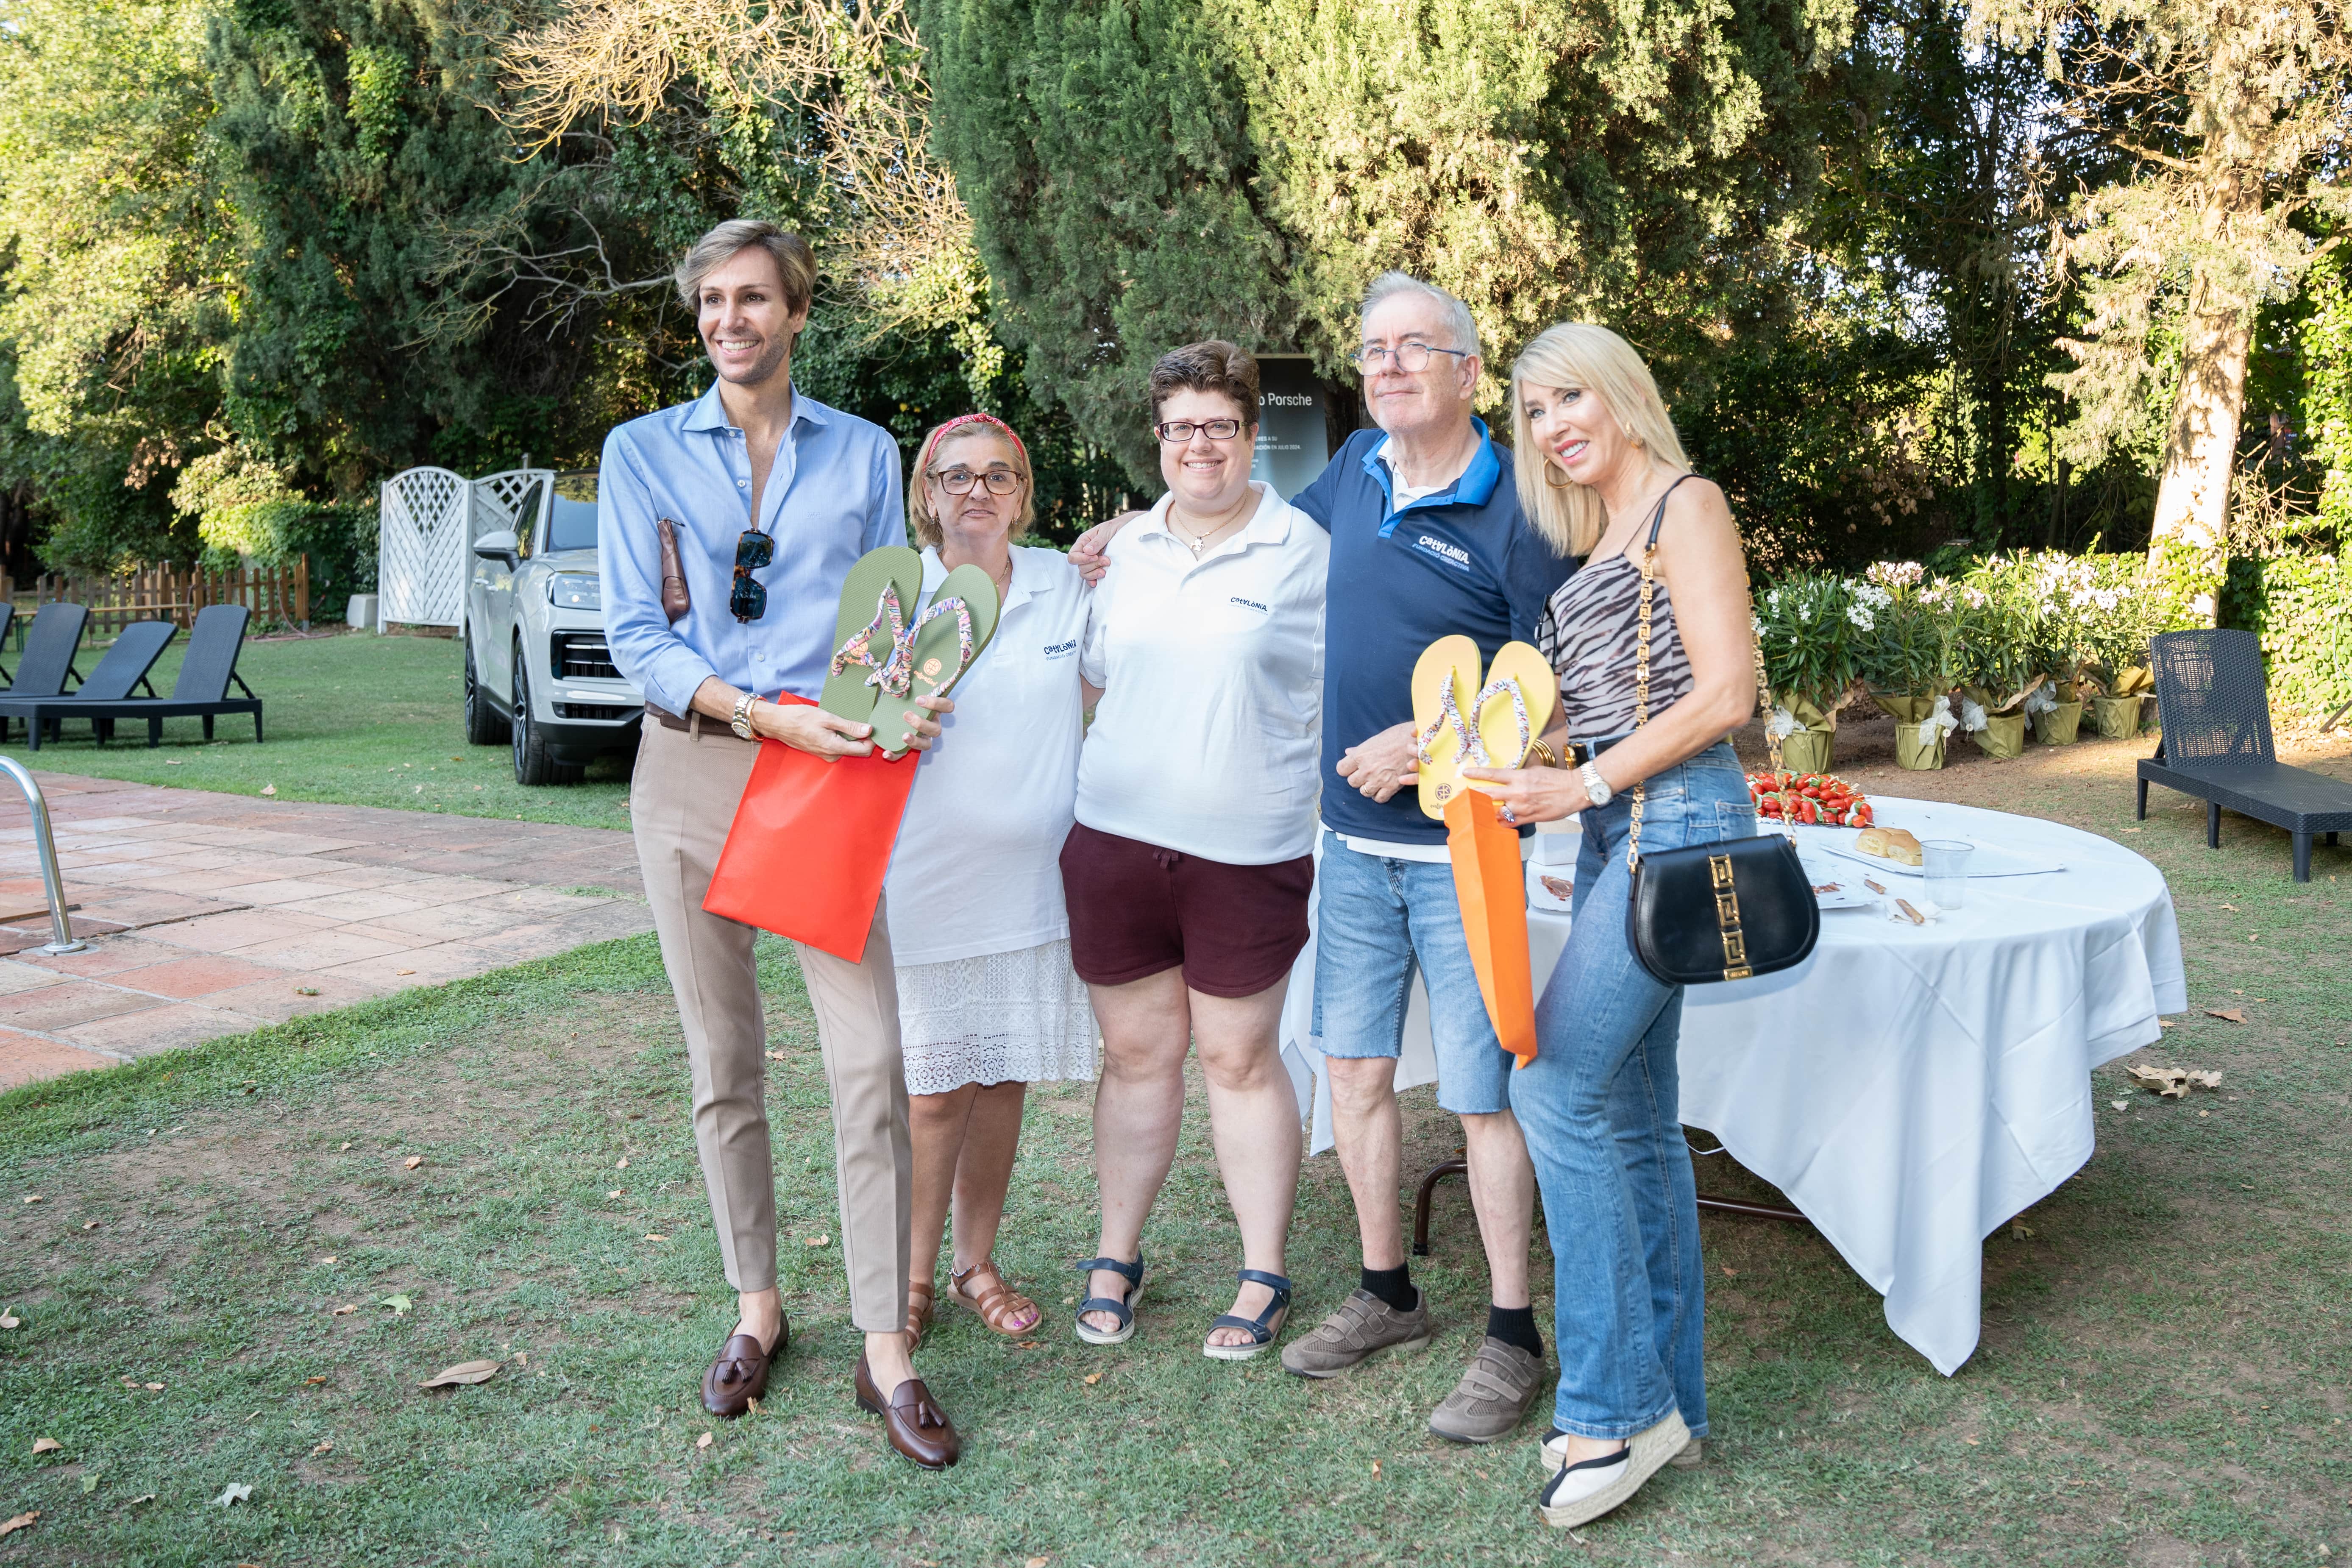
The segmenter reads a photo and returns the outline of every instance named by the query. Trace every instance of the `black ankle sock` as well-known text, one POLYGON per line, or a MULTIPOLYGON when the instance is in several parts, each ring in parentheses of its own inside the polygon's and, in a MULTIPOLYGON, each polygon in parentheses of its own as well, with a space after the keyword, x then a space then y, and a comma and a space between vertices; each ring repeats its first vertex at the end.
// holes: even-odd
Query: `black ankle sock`
POLYGON ((1391 1269, 1362 1268, 1361 1273, 1361 1288, 1400 1312, 1412 1310, 1419 1301, 1419 1292, 1410 1280, 1408 1265, 1401 1265, 1391 1269))
POLYGON ((1487 1336, 1524 1351, 1541 1361, 1544 1354, 1543 1345, 1537 1330, 1531 1307, 1507 1309, 1490 1303, 1486 1331, 1487 1336))

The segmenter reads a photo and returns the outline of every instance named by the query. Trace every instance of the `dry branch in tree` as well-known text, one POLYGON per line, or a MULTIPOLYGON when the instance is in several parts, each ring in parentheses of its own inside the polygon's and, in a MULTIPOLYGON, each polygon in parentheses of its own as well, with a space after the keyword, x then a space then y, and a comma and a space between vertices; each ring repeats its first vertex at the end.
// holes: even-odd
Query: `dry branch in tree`
MULTIPOLYGON (((905 0, 846 5, 835 0, 586 0, 540 28, 519 35, 504 51, 509 121, 530 146, 544 147, 589 125, 644 121, 671 106, 674 89, 688 86, 719 115, 755 114, 786 101, 811 114, 821 137, 822 174, 842 210, 818 243, 830 269, 856 285, 875 315, 875 327, 961 319, 971 313, 979 274, 969 218, 950 173, 929 152, 929 89, 921 71, 922 47, 905 0)), ((488 235, 475 253, 518 282, 569 279, 570 311, 613 293, 659 286, 660 280, 622 279, 583 253, 525 254, 488 235)))

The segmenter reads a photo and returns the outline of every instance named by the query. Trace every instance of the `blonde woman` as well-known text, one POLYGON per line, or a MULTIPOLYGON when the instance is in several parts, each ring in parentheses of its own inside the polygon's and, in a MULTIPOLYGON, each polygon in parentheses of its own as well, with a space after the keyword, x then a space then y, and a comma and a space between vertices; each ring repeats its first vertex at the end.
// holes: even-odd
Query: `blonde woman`
POLYGON ((994 637, 956 685, 957 708, 921 760, 886 882, 910 1114, 913 1205, 908 1329, 918 1341, 930 1323, 936 1295, 935 1260, 952 1209, 952 1261, 948 1294, 1000 1335, 1021 1336, 1037 1328, 1040 1310, 1000 1275, 991 1257, 1007 1199, 1028 1082, 1095 1078, 1095 1023, 1085 986, 1074 973, 1057 855, 1072 826, 1084 704, 1079 670, 1092 594, 1060 553, 1011 543, 1032 520, 1033 481, 1025 448, 1008 425, 982 413, 943 423, 926 437, 907 489, 908 519, 923 556, 926 595, 956 566, 978 564, 995 579, 1003 609, 994 637))
POLYGON ((1558 1382, 1540 1510, 1549 1524, 1572 1527, 1622 1504, 1665 1462, 1695 1462, 1706 1425, 1702 1362, 1703 1292, 1693 1174, 1678 1117, 1676 1061, 1683 994, 1643 968, 1626 940, 1629 818, 1637 785, 1643 797, 1639 848, 1651 854, 1754 832, 1744 774, 1726 738, 1752 709, 1750 625, 1743 549, 1720 489, 1692 474, 1650 372, 1623 339, 1598 325, 1555 325, 1531 342, 1512 368, 1518 484, 1528 517, 1584 564, 1552 595, 1538 637, 1560 678, 1561 721, 1550 740, 1565 768, 1469 769, 1520 823, 1580 816, 1583 833, 1570 943, 1538 1006, 1538 1057, 1514 1078, 1511 1097, 1537 1174, 1554 1248, 1558 1382), (1636 686, 1636 637, 1645 563, 1654 577, 1646 704, 1636 686))

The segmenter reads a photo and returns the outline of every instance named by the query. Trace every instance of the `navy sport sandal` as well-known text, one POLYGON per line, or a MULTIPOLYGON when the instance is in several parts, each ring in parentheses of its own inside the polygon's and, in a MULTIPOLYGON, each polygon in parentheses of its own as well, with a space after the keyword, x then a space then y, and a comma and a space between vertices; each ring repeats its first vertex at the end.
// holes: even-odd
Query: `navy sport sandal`
POLYGON ((1202 1353, 1213 1360, 1244 1361, 1259 1355, 1274 1342, 1279 1331, 1270 1321, 1278 1314, 1286 1314, 1292 1300, 1292 1281, 1285 1276, 1245 1268, 1236 1272, 1239 1282, 1262 1284, 1273 1289, 1273 1299, 1255 1320, 1231 1314, 1221 1315, 1212 1321, 1211 1329, 1234 1328, 1246 1331, 1254 1336, 1249 1342, 1239 1344, 1219 1344, 1203 1341, 1202 1353))
POLYGON ((1123 1343, 1134 1334, 1133 1309, 1143 1292, 1144 1263, 1139 1253, 1132 1263, 1107 1258, 1080 1260, 1075 1267, 1085 1276, 1100 1269, 1118 1274, 1130 1283, 1123 1300, 1097 1296, 1086 1298, 1078 1304, 1074 1322, 1077 1339, 1094 1346, 1123 1343), (1118 1327, 1108 1332, 1095 1328, 1086 1321, 1087 1314, 1105 1311, 1115 1315, 1118 1327))

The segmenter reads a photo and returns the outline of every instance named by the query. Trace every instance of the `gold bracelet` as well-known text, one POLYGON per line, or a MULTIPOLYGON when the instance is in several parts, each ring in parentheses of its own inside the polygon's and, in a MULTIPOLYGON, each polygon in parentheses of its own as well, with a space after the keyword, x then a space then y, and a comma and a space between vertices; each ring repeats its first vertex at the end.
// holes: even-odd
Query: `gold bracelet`
POLYGON ((1559 761, 1546 742, 1538 738, 1533 741, 1530 745, 1530 752, 1541 758, 1542 765, 1551 768, 1557 768, 1560 766, 1559 761))

